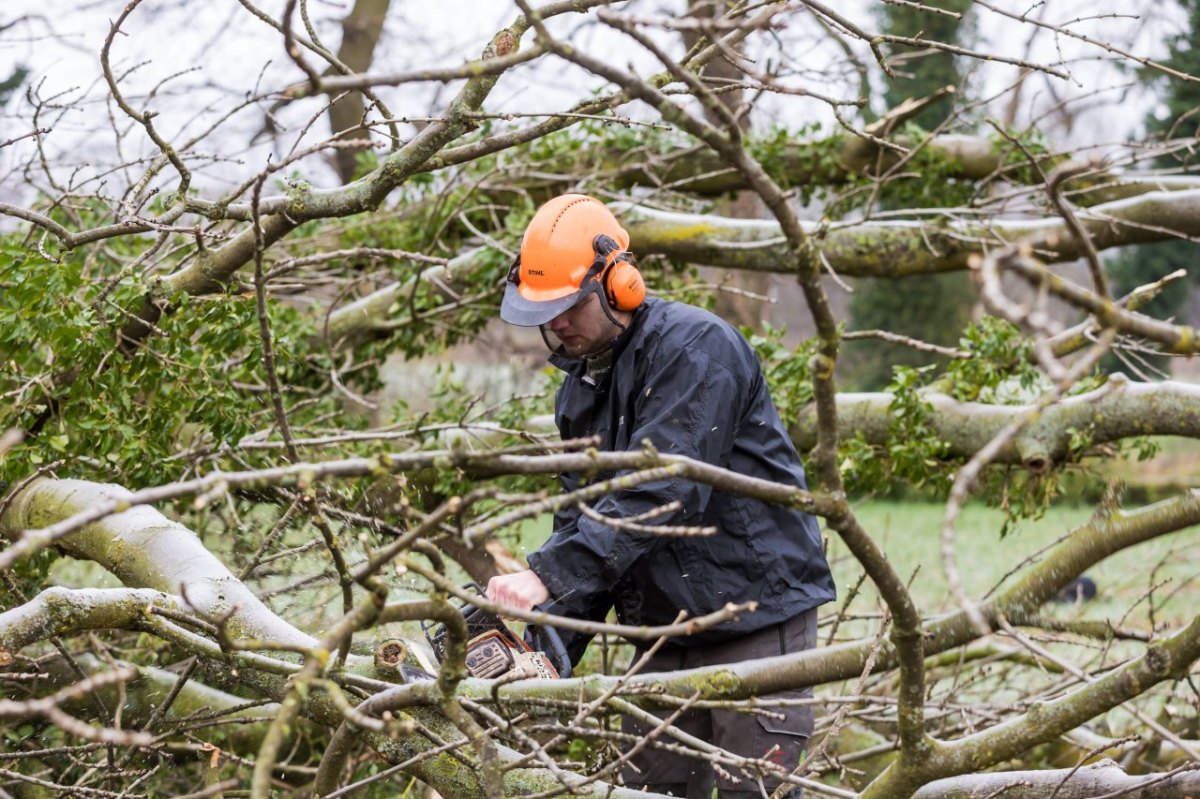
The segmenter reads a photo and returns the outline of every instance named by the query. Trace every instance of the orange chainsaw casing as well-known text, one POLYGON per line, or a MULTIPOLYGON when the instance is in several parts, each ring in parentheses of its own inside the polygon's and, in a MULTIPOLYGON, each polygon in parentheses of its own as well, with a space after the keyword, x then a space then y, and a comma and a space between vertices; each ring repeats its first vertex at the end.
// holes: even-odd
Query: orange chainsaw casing
MULTIPOLYGON (((559 668, 547 653, 533 648, 520 636, 514 633, 500 617, 479 607, 465 605, 459 609, 467 625, 467 637, 465 667, 472 677, 490 679, 511 675, 520 678, 556 679, 570 672, 570 663, 559 639, 554 639, 557 643, 555 651, 563 666, 559 668)), ((438 661, 445 661, 448 631, 443 624, 430 625, 423 621, 422 627, 438 661)), ((483 590, 476 584, 472 583, 464 587, 483 595, 483 590)))
POLYGON ((545 654, 533 650, 521 639, 512 634, 492 629, 470 640, 467 645, 466 667, 471 676, 479 678, 496 678, 515 671, 523 672, 525 677, 555 679, 560 676, 545 654))

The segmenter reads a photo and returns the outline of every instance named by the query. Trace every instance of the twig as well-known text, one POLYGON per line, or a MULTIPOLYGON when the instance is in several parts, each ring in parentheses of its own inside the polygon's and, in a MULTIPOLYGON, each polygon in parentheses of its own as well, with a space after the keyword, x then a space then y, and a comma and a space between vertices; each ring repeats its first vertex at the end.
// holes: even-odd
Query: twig
POLYGON ((884 330, 874 329, 848 332, 843 335, 843 340, 878 339, 901 345, 920 351, 944 356, 955 359, 969 359, 975 356, 971 353, 966 351, 934 344, 884 330))
POLYGON ((79 699, 103 687, 127 682, 137 676, 136 669, 125 668, 102 673, 63 689, 48 697, 21 701, 0 699, 0 718, 22 718, 30 716, 42 716, 67 733, 93 742, 123 746, 151 746, 155 737, 147 733, 103 727, 98 729, 68 714, 58 706, 63 703, 79 699))

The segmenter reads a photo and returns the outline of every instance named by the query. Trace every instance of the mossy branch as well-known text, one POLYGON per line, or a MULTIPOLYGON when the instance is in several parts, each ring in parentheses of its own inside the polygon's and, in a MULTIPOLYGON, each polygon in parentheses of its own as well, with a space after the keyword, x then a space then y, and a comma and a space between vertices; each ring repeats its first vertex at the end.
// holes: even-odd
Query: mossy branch
MULTIPOLYGON (((981 224, 949 216, 921 221, 878 221, 832 227, 824 232, 817 246, 836 274, 857 277, 896 277, 964 270, 971 256, 1010 242, 1027 241, 1037 256, 1047 262, 1069 262, 1084 255, 1061 218, 1028 220, 990 219, 981 224)), ((666 212, 632 204, 613 204, 631 237, 631 249, 640 255, 660 254, 687 261, 747 271, 785 273, 795 269, 780 225, 772 221, 731 219, 715 215, 666 212)), ((1077 217, 1097 250, 1200 234, 1200 188, 1177 191, 1155 191, 1077 211, 1077 217)), ((817 233, 817 223, 803 223, 809 233, 817 233)))
MULTIPOLYGON (((1200 387, 1172 380, 1159 383, 1130 382, 1116 375, 1108 386, 1067 398, 1046 409, 1000 452, 995 462, 1022 465, 1038 474, 1071 458, 1073 436, 1083 432, 1092 446, 1138 436, 1170 435, 1200 438, 1200 387)), ((970 457, 1015 419, 1030 411, 1031 405, 1001 405, 959 401, 940 393, 928 392, 920 396, 933 408, 927 421, 936 436, 949 444, 949 454, 956 457, 970 457)), ((839 395, 839 433, 844 439, 860 435, 868 444, 881 445, 889 440, 890 408, 894 398, 889 392, 849 393, 839 395)), ((816 415, 809 407, 789 427, 794 442, 803 452, 816 444, 816 415)))

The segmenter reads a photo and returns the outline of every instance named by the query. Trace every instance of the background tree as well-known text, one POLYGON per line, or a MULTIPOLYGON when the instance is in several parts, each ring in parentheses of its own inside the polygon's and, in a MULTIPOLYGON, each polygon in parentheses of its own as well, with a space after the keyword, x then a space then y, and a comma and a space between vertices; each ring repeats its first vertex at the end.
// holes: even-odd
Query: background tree
MULTIPOLYGON (((23 66, 18 65, 7 75, 0 79, 0 107, 4 106, 12 95, 23 85, 28 74, 28 70, 23 66)), ((19 18, 11 21, 0 21, 0 35, 16 27, 26 19, 19 18)))
MULTIPOLYGON (((358 0, 351 11, 342 22, 342 36, 337 59, 344 67, 344 71, 351 74, 364 72, 369 68, 387 16, 390 0, 358 0)), ((367 110, 364 106, 362 92, 350 91, 332 102, 329 112, 331 130, 335 133, 352 132, 361 129, 369 133, 370 127, 364 125, 367 110)), ((337 172, 344 182, 349 182, 356 175, 358 150, 350 148, 339 148, 336 152, 337 172)), ((386 109, 380 109, 387 117, 386 109)))
MULTIPOLYGON (((1194 291, 1195 282, 1190 268, 1194 250, 1187 241, 1170 240, 1130 248, 1113 258, 1110 268, 1117 293, 1128 292, 1142 284, 1159 280, 1182 269, 1188 276, 1174 282, 1148 304, 1146 311, 1162 318, 1173 318, 1182 323, 1189 323, 1188 301, 1194 291)), ((1156 88, 1157 104, 1144 120, 1147 133, 1161 138, 1169 152, 1156 159, 1155 164, 1166 176, 1189 171, 1193 157, 1188 148, 1176 149, 1178 145, 1195 137, 1197 129, 1196 109, 1200 106, 1200 90, 1191 82, 1159 81, 1154 69, 1139 70, 1140 76, 1156 88)), ((1167 40, 1168 55, 1163 60, 1164 66, 1194 75, 1200 65, 1200 54, 1196 47, 1200 21, 1200 4, 1185 0, 1177 5, 1186 13, 1183 29, 1167 40)), ((1169 371, 1168 361, 1165 357, 1126 352, 1124 357, 1109 359, 1111 367, 1139 373, 1149 368, 1169 371)))
MULTIPOLYGON (((1163 489, 1152 505, 1126 499, 1116 475, 1157 436, 1198 437, 1200 394, 1194 384, 1111 379, 1094 366, 1129 339, 1185 357, 1199 347, 1194 329, 1143 312, 1161 280, 1118 300, 1100 254, 1145 242, 1200 235, 1200 187, 1185 171, 1170 183, 1138 169, 1154 141, 1110 150, 1100 165, 1087 145, 1056 150, 1053 129, 970 137, 905 129, 921 103, 899 102, 869 121, 869 89, 905 49, 952 53, 964 63, 1044 78, 1066 104, 1104 89, 1096 56, 1124 58, 1186 83, 1196 78, 1153 59, 1130 20, 1069 12, 1064 23, 973 5, 993 37, 986 48, 873 29, 875 8, 856 18, 817 2, 728 4, 707 18, 600 0, 515 4, 483 34, 466 29, 492 11, 444 2, 454 26, 381 37, 365 72, 332 54, 346 11, 296 3, 231 5, 200 47, 193 9, 142 4, 74 10, 104 19, 79 61, 36 67, 5 144, 0 261, 0 583, 1 791, 55 796, 392 795, 419 782, 451 797, 581 794, 622 797, 615 715, 719 700, 766 714, 760 696, 809 685, 818 687, 819 731, 803 764, 740 760, 662 724, 641 746, 683 748, 746 781, 779 769, 813 795, 877 797, 1183 795, 1197 791, 1195 553, 1200 494, 1188 487, 1163 489), (747 329, 811 477, 804 492, 649 450, 603 454, 545 433, 553 376, 485 393, 451 379, 425 386, 419 362, 475 360, 491 376, 511 352, 489 344, 501 290, 525 223, 541 200, 567 189, 595 193, 618 211, 651 284, 661 296, 707 302, 693 265, 791 277, 812 336, 794 348, 773 328, 747 329), (667 474, 806 508, 824 521, 843 597, 822 614, 822 646, 814 652, 668 676, 642 673, 623 640, 681 635, 751 609, 732 605, 660 630, 556 620, 598 636, 578 677, 560 680, 464 680, 462 583, 479 570, 478 549, 535 547, 549 511, 667 474), (934 275, 971 271, 984 314, 951 348, 842 325, 839 279, 898 279, 896 294, 934 275), (942 373, 898 368, 886 393, 839 393, 844 338, 905 342, 946 359, 942 373), (379 131, 349 184, 329 164, 348 145, 329 108, 349 91, 376 96, 360 124, 379 131), (917 485, 943 500, 933 516, 906 516, 897 535, 859 499, 917 485), (1058 607, 1053 602, 1078 574, 1113 562, 1123 581, 1103 586, 1111 605, 1058 607), (1041 547, 1016 530, 1067 491, 1088 505, 1041 547), (728 218, 718 200, 737 191, 753 197, 762 219, 728 218), (445 663, 435 664, 416 623, 447 628, 445 663), (966 542, 965 519, 981 500, 1002 510, 966 542), (590 474, 586 488, 561 498, 553 477, 569 470, 590 474), (952 208, 899 199, 946 194, 949 184, 965 189, 952 208), (705 66, 722 57, 736 66, 734 84, 712 79, 705 66), (1032 45, 1019 57, 996 41, 1001 29, 1032 45), (196 71, 170 62, 191 47, 204 54, 196 71), (720 99, 742 91, 751 125, 720 99), (1081 258, 1089 268, 1079 281, 1057 267, 1081 258), (268 114, 274 136, 256 136, 268 114)), ((669 508, 628 534, 679 534, 680 510, 669 508)), ((1011 105, 1004 90, 960 113, 1011 105)))
MULTIPOLYGON (((967 323, 976 297, 965 274, 951 273, 900 284, 894 279, 863 281, 856 286, 848 310, 854 328, 884 330, 941 346, 954 346, 967 323)), ((895 47, 891 57, 891 75, 885 75, 883 97, 888 109, 897 108, 907 100, 924 99, 928 101, 908 122, 919 130, 917 136, 958 130, 962 125, 955 117, 957 106, 966 102, 965 82, 953 53, 930 46, 895 47)), ((926 39, 949 45, 971 44, 971 3, 963 0, 943 0, 924 7, 889 3, 879 7, 881 29, 894 36, 926 39)), ((932 354, 883 341, 847 346, 848 380, 865 388, 879 389, 892 382, 894 366, 920 366, 938 362, 932 354)), ((905 184, 933 188, 934 182, 922 179, 914 182, 899 176, 884 193, 883 209, 899 205, 956 206, 961 198, 946 186, 905 198, 905 184)))

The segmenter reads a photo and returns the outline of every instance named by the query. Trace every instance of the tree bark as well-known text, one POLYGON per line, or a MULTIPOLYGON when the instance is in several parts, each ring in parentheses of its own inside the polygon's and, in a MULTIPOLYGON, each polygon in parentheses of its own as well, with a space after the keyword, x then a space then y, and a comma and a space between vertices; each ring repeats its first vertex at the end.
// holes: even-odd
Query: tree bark
MULTIPOLYGON (((364 73, 371 65, 375 48, 382 33, 390 0, 357 0, 350 14, 345 17, 342 24, 343 37, 338 52, 338 60, 354 73, 364 73)), ((334 135, 358 126, 363 122, 364 110, 363 94, 359 91, 350 91, 332 104, 329 111, 330 125, 334 135)), ((340 148, 335 151, 336 168, 344 184, 353 179, 357 164, 356 157, 361 148, 340 148)), ((371 130, 365 129, 361 133, 357 133, 351 138, 369 138, 371 130)))
MULTIPOLYGON (((6 660, 9 652, 54 635, 106 628, 137 628, 148 604, 159 604, 181 612, 194 612, 209 618, 225 618, 229 636, 310 649, 319 643, 269 610, 202 545, 194 533, 147 506, 137 506, 91 524, 57 542, 72 555, 102 564, 132 588, 122 589, 49 589, 25 604, 0 615, 0 660, 6 660), (167 593, 182 586, 187 604, 167 593)), ((40 479, 20 492, 0 518, 0 536, 17 539, 27 527, 45 527, 111 497, 129 493, 121 488, 77 481, 40 479)), ((396 739, 363 731, 363 739, 393 764, 417 758, 409 772, 446 794, 468 798, 482 795, 477 763, 468 754, 473 748, 463 739, 464 749, 457 753, 429 754, 436 745, 419 733, 396 739)), ((194 640, 206 644, 197 652, 210 662, 206 677, 228 682, 230 688, 248 686, 279 702, 289 693, 285 675, 253 667, 261 658, 254 653, 242 653, 238 669, 223 663, 216 643, 196 636, 194 640)), ((556 777, 543 769, 523 768, 505 772, 508 796, 535 793, 560 786, 556 777)), ((303 715, 327 727, 340 725, 344 715, 326 695, 312 691, 304 704, 303 715)), ((460 730, 435 710, 415 706, 409 711, 444 742, 462 738, 460 730)), ((584 795, 633 797, 642 795, 597 782, 580 789, 584 795)), ((348 670, 375 676, 368 659, 351 656, 348 670)), ((511 764, 519 754, 498 746, 500 760, 511 764)), ((390 683, 372 680, 378 691, 390 683)))
MULTIPOLYGON (((996 220, 983 225, 957 221, 903 222, 869 222, 834 228, 814 239, 828 267, 837 274, 854 277, 906 277, 967 269, 971 258, 1013 241, 1029 241, 1040 258, 1050 263, 1075 261, 1082 253, 1063 220, 1048 218, 1036 220, 996 220)), ((772 221, 733 219, 710 214, 668 213, 633 204, 615 203, 611 205, 631 235, 631 250, 639 256, 654 255, 735 270, 787 274, 794 272, 794 261, 778 224, 772 221)), ((1098 250, 1171 238, 1176 232, 1200 237, 1200 190, 1157 191, 1101 205, 1078 214, 1098 250)), ((351 346, 400 328, 406 319, 391 314, 392 307, 411 292, 416 281, 425 281, 441 290, 439 283, 460 294, 471 288, 468 280, 486 254, 482 248, 460 254, 446 266, 429 267, 411 278, 387 286, 329 314, 330 340, 338 347, 351 346)), ((815 223, 803 223, 813 237, 820 231, 815 223)))
MULTIPOLYGON (((1093 391, 1067 398, 1043 411, 995 458, 998 463, 1020 464, 1039 473, 1080 454, 1073 450, 1072 440, 1082 436, 1089 445, 1109 443, 1139 436, 1173 435, 1200 438, 1200 386, 1174 381, 1155 383, 1131 382, 1118 375, 1110 378, 1109 384, 1093 391)), ((939 438, 949 444, 950 455, 969 458, 1015 419, 1031 412, 1033 405, 1004 405, 957 401, 941 393, 929 392, 921 396, 931 406, 927 422, 939 438)), ((869 444, 882 445, 889 441, 892 418, 888 410, 895 397, 887 393, 844 393, 838 395, 838 433, 842 440, 860 436, 869 444)), ((811 406, 790 422, 789 432, 798 448, 805 452, 816 443, 816 416, 811 406)))
POLYGON ((914 799, 987 799, 991 797, 1010 799, 1092 799, 1102 796, 1119 796, 1123 799, 1189 799, 1200 793, 1200 771, 1190 770, 1165 775, 1161 774, 1129 776, 1111 759, 1076 769, 1041 771, 1017 771, 970 775, 935 781, 923 787, 914 794, 914 799))
MULTIPOLYGON (((58 545, 73 556, 99 563, 129 587, 150 589, 172 596, 183 596, 191 606, 215 618, 227 617, 231 635, 297 647, 315 647, 316 640, 281 619, 263 603, 208 550, 193 532, 148 506, 137 506, 97 521, 62 539, 58 545)), ((19 493, 0 519, 0 536, 16 539, 26 528, 38 529, 78 513, 106 500, 128 494, 125 488, 73 480, 56 481, 40 479, 19 493)))
MULTIPOLYGON (((1085 255, 1063 220, 1049 217, 1032 220, 996 219, 980 224, 948 218, 919 222, 865 222, 822 230, 816 223, 804 223, 823 256, 834 273, 856 277, 901 277, 965 269, 971 256, 1014 242, 1029 242, 1038 258, 1047 262, 1067 262, 1085 255)), ((772 221, 731 220, 711 215, 664 212, 633 204, 615 203, 613 208, 631 235, 631 249, 639 255, 660 254, 700 263, 757 271, 794 272, 794 263, 779 225, 772 221)), ((1200 189, 1177 191, 1155 191, 1077 211, 1077 216, 1097 250, 1188 235, 1200 235, 1200 189)))

